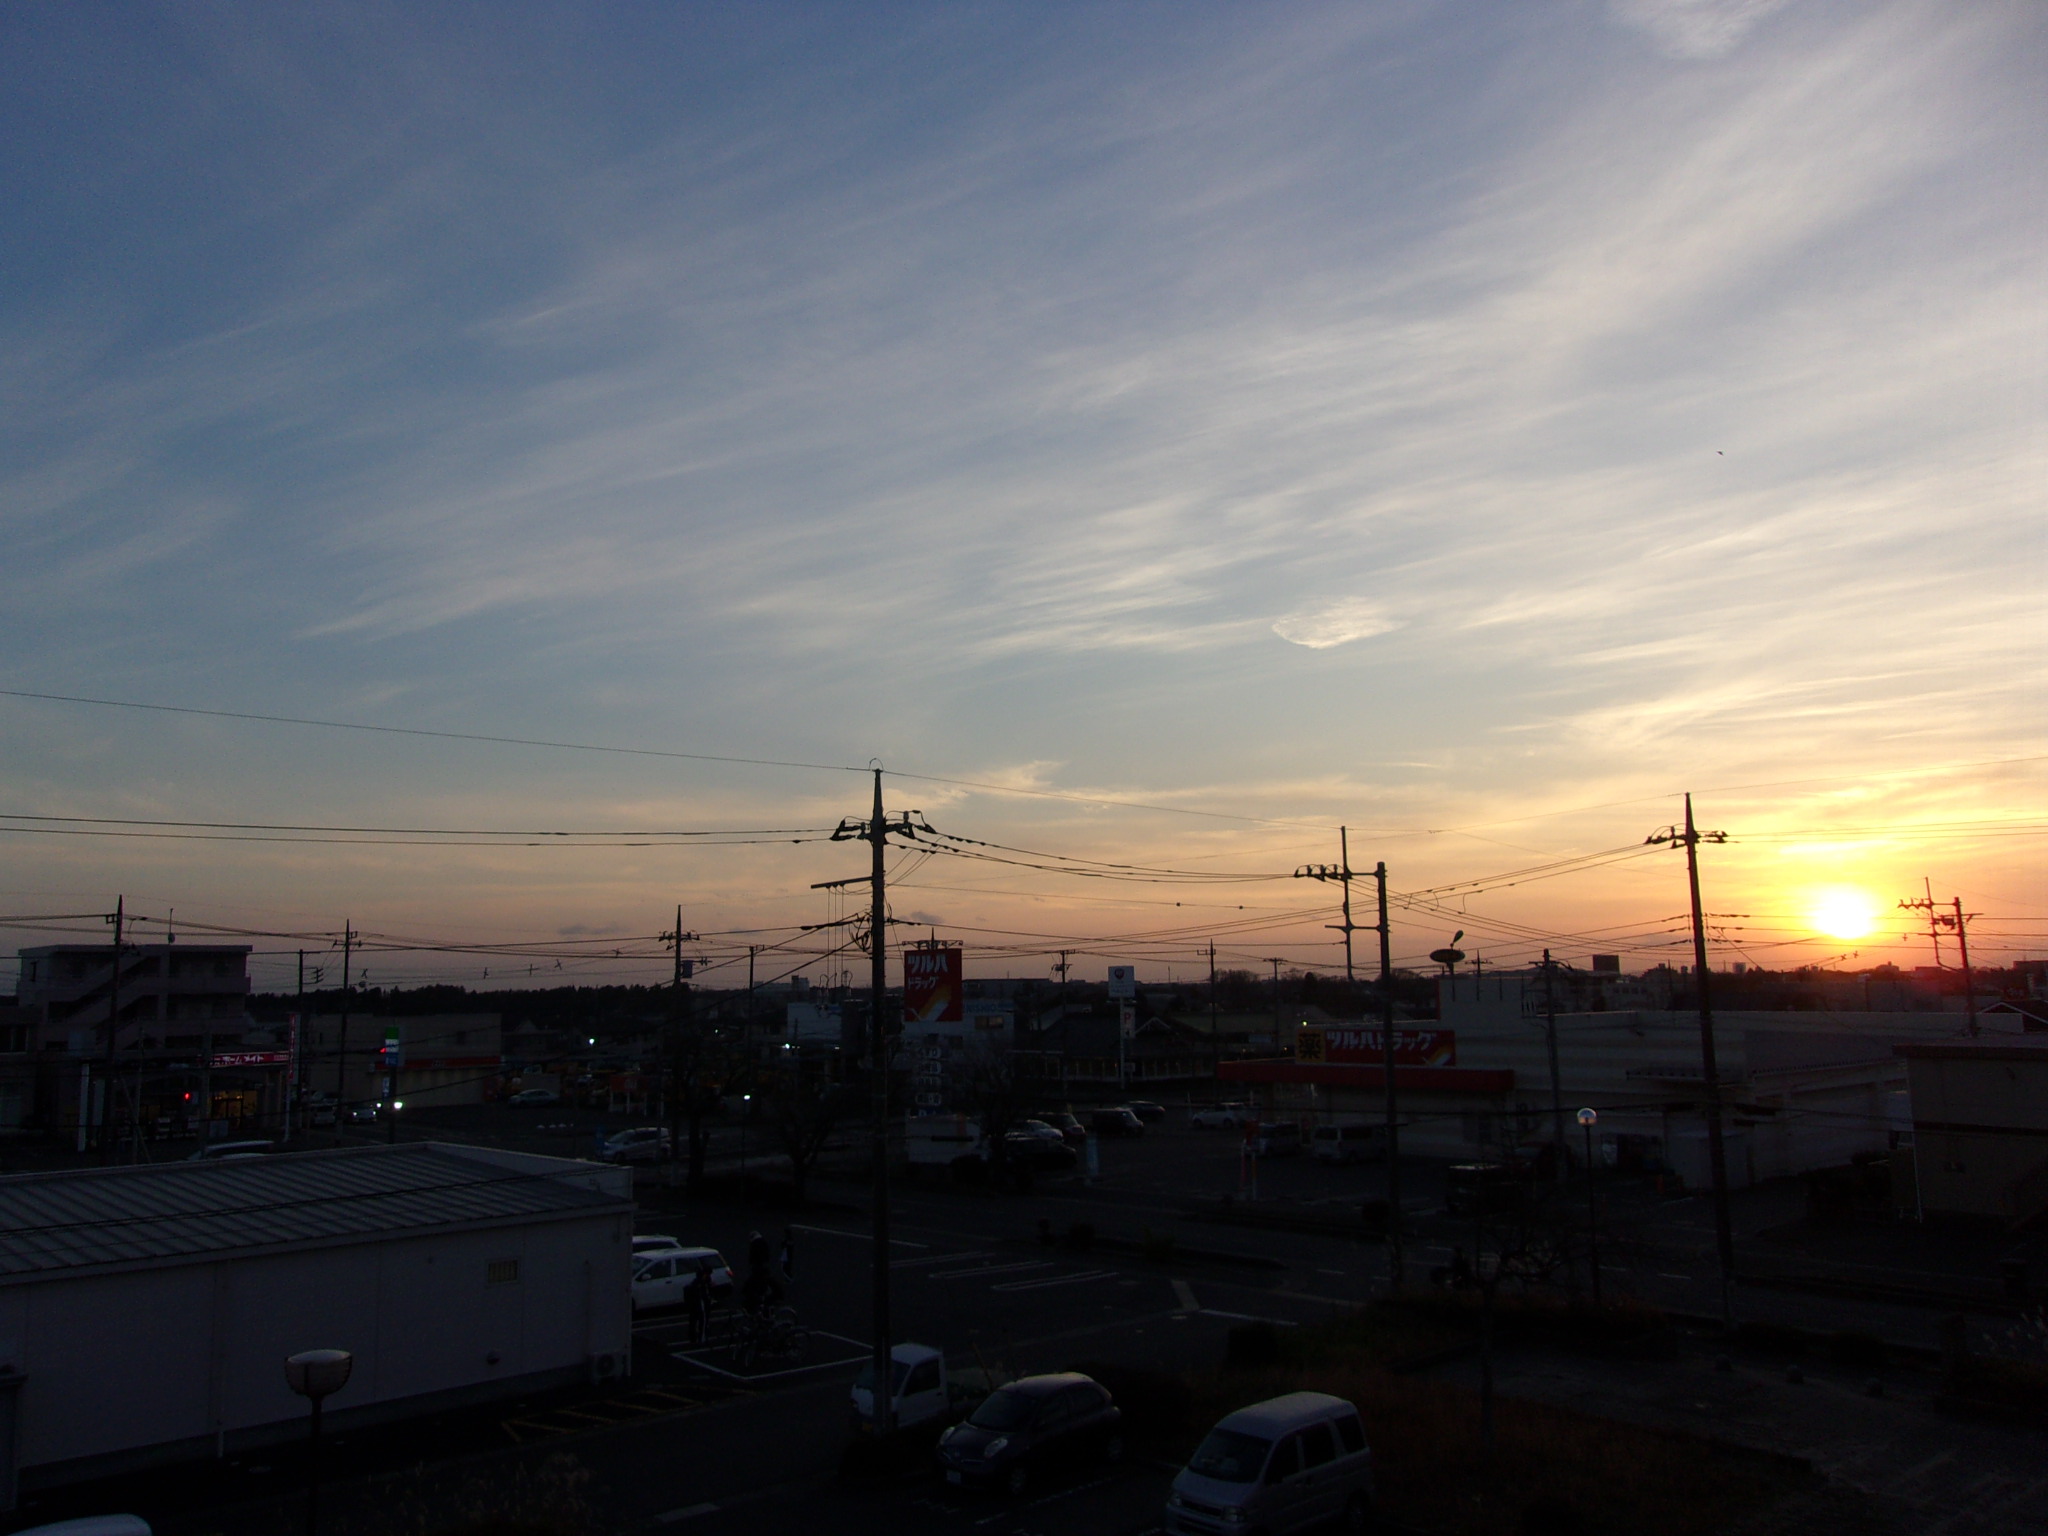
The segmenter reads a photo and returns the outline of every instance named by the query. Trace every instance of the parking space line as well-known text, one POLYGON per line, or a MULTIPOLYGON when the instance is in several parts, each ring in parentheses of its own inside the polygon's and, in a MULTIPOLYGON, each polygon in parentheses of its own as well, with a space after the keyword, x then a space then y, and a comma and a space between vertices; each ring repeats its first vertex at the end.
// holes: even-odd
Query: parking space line
POLYGON ((1115 1277, 1117 1272, 1112 1270, 1092 1270, 1069 1275, 1008 1282, 991 1286, 992 1292, 1013 1293, 1101 1280, 1115 1277))
POLYGON ((982 1265, 958 1270, 929 1273, 925 1278, 935 1281, 980 1277, 1044 1270, 1054 1267, 1052 1261, 1031 1261, 1000 1265, 982 1265))
POLYGON ((911 1258, 891 1259, 891 1269, 899 1269, 987 1257, 986 1251, 970 1250, 966 1251, 934 1254, 911 1258))
POLYGON ((1189 1284, 1184 1280, 1176 1279, 1171 1282, 1180 1310, 1187 1312, 1193 1312, 1201 1310, 1189 1284))
MULTIPOLYGON (((805 1225, 792 1225, 790 1230, 862 1241, 872 1241, 872 1234, 868 1233, 805 1225)), ((898 1238, 892 1238, 888 1241, 894 1246, 903 1246, 918 1249, 927 1249, 932 1245, 898 1238)))
POLYGON ((861 1351, 863 1353, 774 1371, 749 1374, 732 1371, 697 1356, 711 1352, 707 1347, 694 1350, 670 1349, 670 1357, 679 1363, 734 1381, 749 1384, 789 1378, 862 1363, 869 1359, 873 1346, 865 1341, 821 1330, 808 1330, 811 1337, 831 1340, 861 1351))

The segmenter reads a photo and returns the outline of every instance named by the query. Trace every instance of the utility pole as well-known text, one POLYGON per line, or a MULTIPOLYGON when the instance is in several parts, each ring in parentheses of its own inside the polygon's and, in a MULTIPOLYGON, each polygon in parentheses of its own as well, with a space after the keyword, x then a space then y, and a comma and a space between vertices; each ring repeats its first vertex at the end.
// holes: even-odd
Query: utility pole
POLYGON ((1684 830, 1671 827, 1646 839, 1646 843, 1683 845, 1686 850, 1701 1038, 1703 1086, 1721 1287, 1724 1326, 1733 1326, 1734 1252, 1722 1117, 1721 1090, 1717 1064, 1703 913, 1698 874, 1697 848, 1701 842, 1726 843, 1726 833, 1718 831, 1701 833, 1695 827, 1691 797, 1686 793, 1684 830))
POLYGON ((1397 1294, 1402 1290, 1406 1271, 1403 1250, 1394 1010, 1387 877, 1385 861, 1378 861, 1374 873, 1377 886, 1379 947, 1387 1156, 1387 1239, 1389 1247, 1390 1290, 1397 1294))
POLYGON ((110 972, 106 1053, 99 1131, 102 1163, 111 1163, 116 1139, 112 1132, 112 1122, 116 1106, 116 1097, 113 1091, 116 1078, 115 1069, 119 1015, 120 974, 125 920, 125 896, 117 896, 116 912, 105 919, 113 925, 112 967, 110 972))
MULTIPOLYGON (((875 765, 871 816, 864 822, 844 818, 831 836, 833 841, 867 841, 871 844, 870 995, 871 1140, 872 1144, 872 1352, 874 1425, 878 1434, 887 1434, 894 1428, 889 1253, 890 1220, 888 1178, 890 1023, 887 1014, 887 971, 886 850, 890 832, 913 838, 918 830, 933 830, 912 820, 915 813, 901 813, 892 823, 884 813, 880 765, 875 765)), ((855 884, 856 880, 822 882, 813 889, 855 884)))
POLYGON ((1342 932, 1345 951, 1347 984, 1355 984, 1352 933, 1358 929, 1351 919, 1351 883, 1355 873, 1348 864, 1348 828, 1340 826, 1340 863, 1335 866, 1324 864, 1303 865, 1295 871, 1295 877, 1340 882, 1342 889, 1342 924, 1324 926, 1342 932))
POLYGON ((1956 933, 1965 985, 1965 1000, 1968 1034, 1974 1038, 1980 1033, 1975 997, 1973 972, 1967 946, 1967 920, 1976 914, 1964 914, 1959 896, 1951 899, 1952 912, 1939 912, 1931 895, 1931 882, 1923 880, 1927 893, 1923 899, 1915 901, 1899 901, 1899 909, 1924 911, 1928 918, 1930 938, 1933 942, 1936 966, 1940 967, 1939 934, 1944 927, 1956 933))
POLYGON ((1966 1010, 1969 1036, 1976 1037, 1979 1032, 1973 976, 1967 945, 1966 920, 1959 897, 1953 900, 1953 926, 1956 931, 1965 983, 1966 1010))
POLYGON ((297 977, 294 1021, 288 1043, 289 1049, 283 1122, 284 1140, 289 1143, 293 1130, 293 1113, 297 1103, 306 1024, 305 1003, 305 950, 297 951, 297 977))
POLYGON ((1561 1086, 1554 977, 1554 961, 1547 947, 1543 955, 1545 986, 1546 1030, 1551 1086, 1558 1183, 1561 1187, 1568 1183, 1568 1149, 1561 1086))
POLYGON ((894 1431, 892 1322, 890 1288, 890 1222, 888 1176, 889 1032, 886 1012, 887 962, 885 881, 887 836, 880 767, 874 769, 872 809, 868 829, 871 851, 872 908, 870 922, 870 1029, 872 1056, 872 1201, 873 1419, 878 1438, 894 1431))
POLYGON ((691 967, 683 958, 683 942, 696 940, 698 936, 682 928, 682 907, 678 903, 674 930, 661 935, 663 940, 673 940, 674 954, 669 1028, 667 1032, 666 1117, 669 1135, 668 1181, 671 1188, 677 1181, 678 1161, 682 1154, 685 1131, 683 1104, 685 1093, 682 1038, 689 1001, 687 986, 691 967))
POLYGON ((1209 1004, 1211 1019, 1212 1081, 1216 1080, 1220 1061, 1220 1026, 1218 1006, 1215 945, 1212 938, 1208 945, 1209 979, 1209 1004))
POLYGON ((350 970, 353 945, 352 923, 345 918, 343 946, 344 967, 342 981, 342 997, 337 1036, 334 1144, 342 1144, 346 1110, 346 1078, 347 1034, 352 996, 350 970))

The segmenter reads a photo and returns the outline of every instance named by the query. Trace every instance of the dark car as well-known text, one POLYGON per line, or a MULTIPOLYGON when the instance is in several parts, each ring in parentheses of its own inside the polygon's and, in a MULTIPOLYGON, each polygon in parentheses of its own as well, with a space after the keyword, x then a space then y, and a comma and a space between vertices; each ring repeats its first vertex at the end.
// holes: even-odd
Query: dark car
POLYGON ((1057 1172, 1071 1169, 1077 1162, 1076 1154, 1063 1140, 1053 1141, 1028 1131, 1019 1130, 1008 1133, 1003 1137, 1006 1158, 1014 1164, 1038 1172, 1057 1172))
POLYGON ((948 1484, 995 1486, 1014 1498, 1022 1496, 1036 1481, 1077 1464, 1120 1461, 1124 1451, 1122 1415, 1105 1388, 1088 1376, 1070 1372, 1024 1377, 994 1391, 964 1422, 948 1430, 938 1443, 939 1464, 948 1484))
POLYGON ((1069 1145, 1080 1145, 1086 1142, 1087 1129, 1073 1114, 1065 1111, 1043 1111, 1032 1117, 1060 1131, 1069 1145))
POLYGON ((1148 1124, 1164 1118, 1168 1112, 1164 1106, 1152 1101, 1134 1100, 1129 1103, 1128 1108, 1143 1122, 1148 1124))
POLYGON ((1141 1119, 1128 1107, 1118 1106, 1096 1109, 1090 1116, 1090 1128, 1097 1137, 1128 1136, 1143 1135, 1145 1127, 1141 1119))

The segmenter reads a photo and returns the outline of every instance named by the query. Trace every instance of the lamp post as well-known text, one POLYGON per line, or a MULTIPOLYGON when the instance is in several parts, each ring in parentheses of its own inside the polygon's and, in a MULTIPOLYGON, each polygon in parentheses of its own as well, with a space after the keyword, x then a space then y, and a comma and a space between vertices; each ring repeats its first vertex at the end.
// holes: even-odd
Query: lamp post
POLYGON ((285 1360, 285 1371, 288 1385, 293 1392, 309 1399, 311 1406, 307 1483, 307 1536, 316 1536, 320 1469, 320 1426, 324 1398, 338 1391, 348 1382, 354 1359, 349 1351, 334 1349, 316 1349, 298 1353, 285 1360))
POLYGON ((1601 1305, 1601 1286, 1597 1231, 1597 1207, 1593 1177, 1594 1161, 1593 1132, 1598 1120, 1598 1113, 1588 1106, 1579 1110, 1576 1117, 1583 1131, 1586 1151, 1589 1222, 1589 1241, 1592 1301, 1596 1309, 1601 1305))

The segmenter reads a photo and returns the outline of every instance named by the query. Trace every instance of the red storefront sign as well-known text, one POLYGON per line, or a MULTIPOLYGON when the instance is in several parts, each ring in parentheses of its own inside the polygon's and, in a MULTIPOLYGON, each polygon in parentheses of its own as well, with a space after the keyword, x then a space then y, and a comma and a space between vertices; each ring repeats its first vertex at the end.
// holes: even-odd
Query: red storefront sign
MULTIPOLYGON (((1381 1065, 1385 1059, 1384 1034, 1378 1027, 1334 1025, 1301 1029, 1297 1043, 1297 1060, 1342 1064, 1381 1065)), ((1394 1033, 1394 1058, 1396 1066, 1451 1067, 1456 1065, 1455 1031, 1445 1029, 1396 1027, 1394 1033)))
POLYGON ((904 1020, 907 1025, 964 1021, 964 980, 963 951, 958 946, 905 950, 904 1020))
POLYGON ((289 1065, 292 1054, 288 1051, 236 1051, 232 1052, 218 1052, 213 1055, 211 1065, 215 1069, 246 1067, 261 1067, 289 1065))

